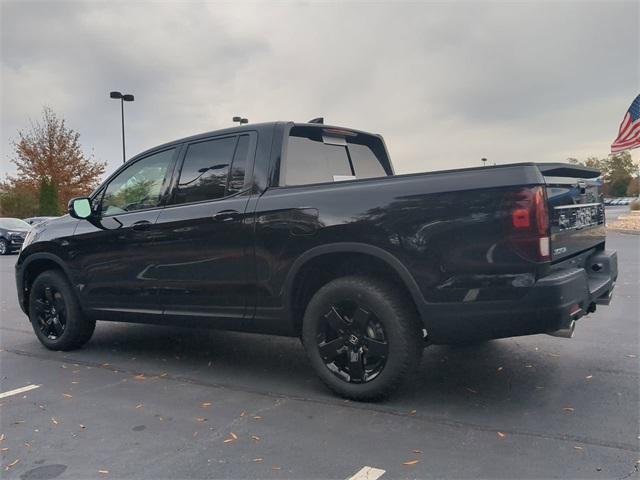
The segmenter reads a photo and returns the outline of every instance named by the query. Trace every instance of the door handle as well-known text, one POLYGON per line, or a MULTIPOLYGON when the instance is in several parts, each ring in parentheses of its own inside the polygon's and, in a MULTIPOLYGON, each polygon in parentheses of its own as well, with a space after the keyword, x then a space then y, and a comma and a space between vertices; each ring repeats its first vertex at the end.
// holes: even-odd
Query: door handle
POLYGON ((235 220, 239 218, 240 214, 238 211, 232 210, 224 210, 220 212, 217 212, 219 213, 213 215, 213 220, 217 222, 226 222, 230 221, 235 220))
POLYGON ((136 231, 144 231, 149 230, 152 224, 151 222, 145 220, 141 220, 141 221, 136 222, 132 225, 132 229, 136 231))

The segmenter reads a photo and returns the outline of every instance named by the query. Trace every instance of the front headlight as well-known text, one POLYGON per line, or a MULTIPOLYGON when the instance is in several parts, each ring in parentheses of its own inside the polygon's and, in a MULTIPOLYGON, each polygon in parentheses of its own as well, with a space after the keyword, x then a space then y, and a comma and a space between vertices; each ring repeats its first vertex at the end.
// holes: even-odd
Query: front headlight
POLYGON ((21 247, 21 251, 31 243, 32 243, 35 237, 35 229, 31 228, 33 229, 29 230, 23 242, 21 247))

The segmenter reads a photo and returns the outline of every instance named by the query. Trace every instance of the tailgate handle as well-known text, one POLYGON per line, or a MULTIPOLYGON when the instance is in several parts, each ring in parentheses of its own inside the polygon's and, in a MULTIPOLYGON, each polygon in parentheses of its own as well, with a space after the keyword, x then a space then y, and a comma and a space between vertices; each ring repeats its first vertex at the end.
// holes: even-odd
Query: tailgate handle
POLYGON ((225 210, 213 215, 213 220, 217 222, 226 222, 236 220, 240 215, 241 214, 237 211, 233 210, 225 210))

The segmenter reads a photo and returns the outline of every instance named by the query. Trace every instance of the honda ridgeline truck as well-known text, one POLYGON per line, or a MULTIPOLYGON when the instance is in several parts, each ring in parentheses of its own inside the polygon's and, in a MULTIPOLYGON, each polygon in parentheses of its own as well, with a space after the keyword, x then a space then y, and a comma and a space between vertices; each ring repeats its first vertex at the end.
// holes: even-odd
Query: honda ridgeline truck
POLYGON ((382 137, 353 129, 315 123, 278 122, 240 126, 173 141, 135 156, 113 174, 89 197, 73 199, 67 215, 35 226, 28 234, 15 268, 19 301, 41 343, 51 350, 71 350, 88 342, 98 320, 214 328, 301 337, 313 369, 334 392, 354 400, 374 400, 391 393, 418 362, 425 345, 448 344, 544 333, 569 338, 578 319, 609 303, 617 275, 617 253, 605 249, 605 217, 596 170, 569 164, 521 163, 396 176, 382 137))

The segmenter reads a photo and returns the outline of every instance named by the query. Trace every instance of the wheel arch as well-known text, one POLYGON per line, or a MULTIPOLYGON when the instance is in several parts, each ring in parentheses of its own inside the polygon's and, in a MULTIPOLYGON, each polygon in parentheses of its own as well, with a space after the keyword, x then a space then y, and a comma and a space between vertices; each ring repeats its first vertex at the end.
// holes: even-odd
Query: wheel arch
POLYGON ((390 275, 393 280, 397 280, 401 289, 407 294, 423 324, 425 324, 424 298, 413 276, 406 267, 396 256, 381 248, 369 244, 353 242, 341 242, 320 246, 308 250, 295 260, 285 280, 284 292, 285 306, 292 330, 295 334, 299 334, 306 305, 311 297, 321 286, 338 277, 353 274, 386 274, 385 279, 390 275), (323 269, 319 276, 317 268, 323 269))
POLYGON ((28 315, 29 305, 29 295, 31 286, 38 275, 49 270, 58 270, 65 276, 72 286, 71 276, 69 271, 63 260, 54 254, 43 252, 38 252, 30 255, 24 260, 20 268, 21 272, 20 283, 19 288, 22 288, 23 309, 28 315))

